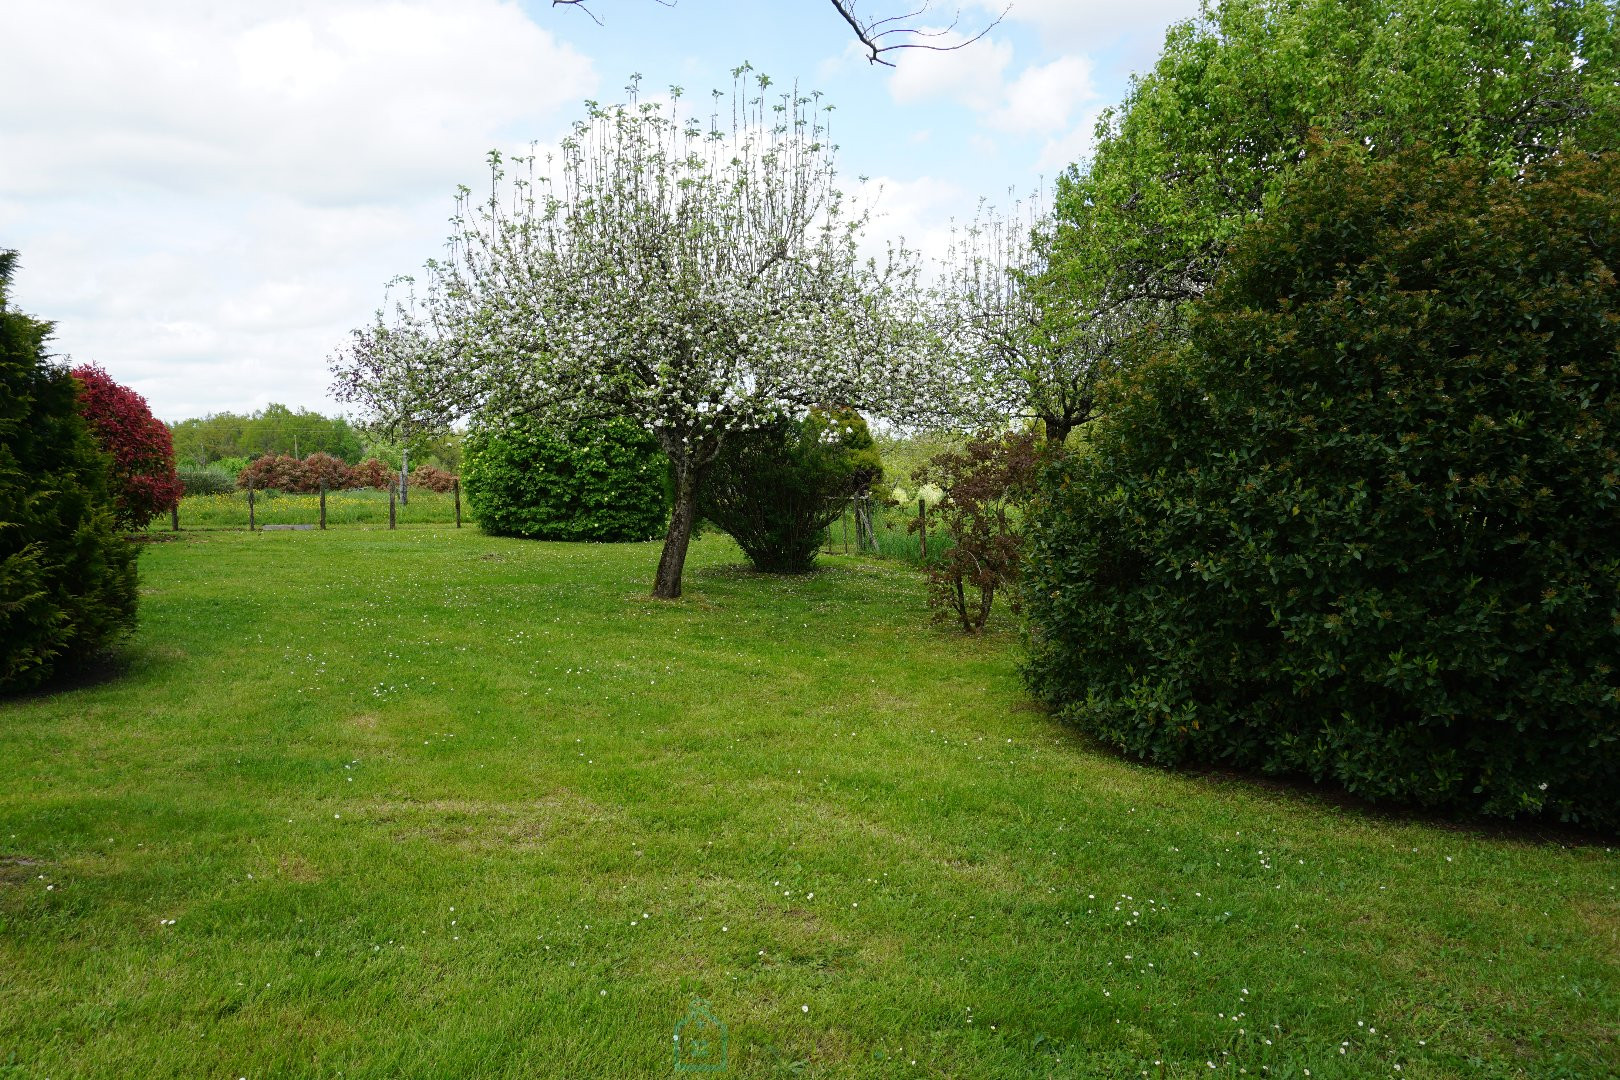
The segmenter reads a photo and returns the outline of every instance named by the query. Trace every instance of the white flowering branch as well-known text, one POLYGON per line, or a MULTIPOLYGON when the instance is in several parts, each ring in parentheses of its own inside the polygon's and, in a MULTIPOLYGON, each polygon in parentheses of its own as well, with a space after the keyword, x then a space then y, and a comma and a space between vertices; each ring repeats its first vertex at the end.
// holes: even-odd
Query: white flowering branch
POLYGON ((398 306, 356 337, 335 363, 339 394, 379 416, 424 424, 538 413, 564 424, 605 413, 632 418, 655 436, 671 461, 676 501, 653 594, 677 597, 702 476, 727 436, 818 405, 849 406, 904 420, 932 371, 914 257, 897 248, 881 263, 856 254, 865 216, 852 211, 839 189, 819 95, 771 91, 769 78, 738 68, 730 100, 718 92, 707 119, 684 112, 678 88, 664 101, 644 100, 633 83, 623 104, 589 106, 554 158, 507 161, 492 153, 490 197, 477 203, 465 188, 458 200, 448 258, 430 263, 428 291, 412 306, 398 306))

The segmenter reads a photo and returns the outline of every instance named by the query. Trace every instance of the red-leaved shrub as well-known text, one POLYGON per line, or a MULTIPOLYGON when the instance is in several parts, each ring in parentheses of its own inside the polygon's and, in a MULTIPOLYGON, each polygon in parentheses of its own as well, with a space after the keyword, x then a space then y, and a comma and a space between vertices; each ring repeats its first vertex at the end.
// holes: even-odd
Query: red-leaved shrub
POLYGON ((338 457, 318 451, 303 459, 303 481, 307 490, 318 491, 323 484, 329 490, 341 490, 364 485, 356 479, 353 470, 338 457))
POLYGON ((373 456, 353 467, 352 471, 356 485, 385 490, 397 481, 397 472, 373 456))
POLYGON ((410 471, 409 480, 411 486, 425 489, 438 493, 443 493, 451 491, 457 479, 456 475, 433 466, 421 465, 410 471))
POLYGON ((183 490, 176 471, 171 434, 166 425, 154 417, 144 397, 113 380, 99 365, 87 364, 74 368, 71 373, 80 385, 81 410, 101 449, 111 456, 116 525, 123 529, 143 529, 153 518, 177 505, 183 490))
POLYGON ((238 486, 242 488, 252 487, 259 490, 299 491, 304 489, 305 470, 303 462, 289 455, 265 455, 254 460, 238 474, 238 486))

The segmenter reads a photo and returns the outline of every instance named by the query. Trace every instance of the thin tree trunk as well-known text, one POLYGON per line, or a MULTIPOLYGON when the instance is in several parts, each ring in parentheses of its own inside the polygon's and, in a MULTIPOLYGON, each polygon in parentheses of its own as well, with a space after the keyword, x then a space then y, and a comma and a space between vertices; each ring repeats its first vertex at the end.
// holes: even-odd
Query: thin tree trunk
POLYGON ((676 470, 673 512, 660 558, 652 596, 659 599, 678 599, 682 594, 682 573, 696 517, 697 481, 695 470, 688 466, 676 470))
POLYGON ((1074 425, 1066 420, 1048 416, 1042 418, 1044 426, 1046 438, 1049 444, 1056 447, 1063 447, 1074 425))

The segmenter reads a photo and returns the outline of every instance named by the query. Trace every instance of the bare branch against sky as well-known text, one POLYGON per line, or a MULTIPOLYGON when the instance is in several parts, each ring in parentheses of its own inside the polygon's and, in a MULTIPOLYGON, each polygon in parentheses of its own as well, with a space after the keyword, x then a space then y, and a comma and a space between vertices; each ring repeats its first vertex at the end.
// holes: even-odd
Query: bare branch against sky
MULTIPOLYGON (((848 25, 868 55, 869 62, 894 67, 894 62, 886 54, 906 49, 948 52, 961 49, 978 41, 996 27, 1011 8, 1010 3, 994 18, 968 37, 960 29, 961 11, 954 12, 947 26, 930 26, 925 23, 933 8, 933 0, 920 0, 918 6, 906 13, 889 15, 860 12, 861 0, 829 0, 833 8, 848 25)), ((552 0, 552 6, 571 6, 579 8, 600 25, 602 21, 590 7, 596 0, 552 0)), ((655 0, 665 6, 673 7, 676 0, 655 0)))

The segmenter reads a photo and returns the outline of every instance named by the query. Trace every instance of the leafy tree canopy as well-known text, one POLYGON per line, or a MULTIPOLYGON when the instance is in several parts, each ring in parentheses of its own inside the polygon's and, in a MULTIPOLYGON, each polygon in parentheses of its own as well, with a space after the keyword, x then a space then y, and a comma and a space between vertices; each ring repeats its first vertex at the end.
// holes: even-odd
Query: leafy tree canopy
MULTIPOLYGON (((1211 282, 1227 247, 1245 224, 1262 213, 1292 168, 1304 159, 1311 134, 1358 144, 1379 158, 1422 146, 1437 156, 1463 154, 1485 161, 1499 175, 1510 175, 1558 150, 1599 150, 1620 145, 1620 11, 1611 0, 1223 0, 1170 31, 1158 62, 1100 122, 1095 155, 1060 178, 1056 199, 1057 275, 1087 311, 1196 298, 1211 282)), ((1136 311, 1135 322, 1151 322, 1152 316, 1136 311)))

